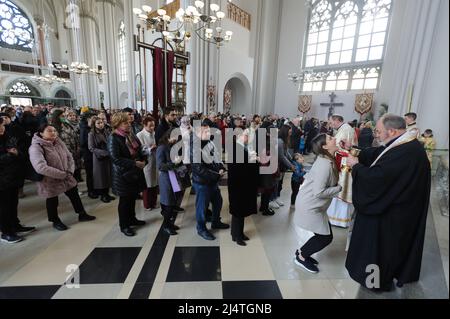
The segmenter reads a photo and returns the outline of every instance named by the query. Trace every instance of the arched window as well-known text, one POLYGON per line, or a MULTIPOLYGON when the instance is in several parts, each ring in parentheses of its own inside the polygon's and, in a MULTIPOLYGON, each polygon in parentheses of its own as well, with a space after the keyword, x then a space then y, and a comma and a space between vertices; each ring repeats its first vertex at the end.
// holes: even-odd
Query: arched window
POLYGON ((310 0, 311 7, 308 31, 304 57, 304 76, 302 86, 302 91, 317 91, 354 90, 377 89, 379 85, 385 50, 385 46, 390 23, 392 0, 310 0))
POLYGON ((119 30, 119 67, 120 81, 125 83, 128 79, 128 69, 127 65, 126 46, 126 40, 125 25, 123 21, 120 23, 119 30))
POLYGON ((22 50, 31 52, 34 37, 33 33, 33 29, 29 19, 23 11, 16 5, 12 2, 7 0, 0 0, 0 47, 22 50))

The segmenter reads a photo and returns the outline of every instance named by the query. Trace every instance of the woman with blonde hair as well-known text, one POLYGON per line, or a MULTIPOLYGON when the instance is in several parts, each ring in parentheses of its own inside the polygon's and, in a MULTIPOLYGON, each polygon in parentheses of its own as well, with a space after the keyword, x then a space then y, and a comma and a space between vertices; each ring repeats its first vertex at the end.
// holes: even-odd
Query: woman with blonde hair
POLYGON ((146 165, 146 157, 143 153, 141 143, 131 135, 131 124, 127 113, 120 112, 113 115, 112 120, 112 126, 113 132, 108 141, 108 149, 113 166, 112 182, 113 188, 113 193, 120 197, 118 211, 119 215, 120 229, 126 236, 131 237, 136 235, 135 231, 130 227, 135 226, 144 226, 146 222, 140 221, 136 218, 135 205, 138 194, 146 189, 146 182, 143 170, 146 165))

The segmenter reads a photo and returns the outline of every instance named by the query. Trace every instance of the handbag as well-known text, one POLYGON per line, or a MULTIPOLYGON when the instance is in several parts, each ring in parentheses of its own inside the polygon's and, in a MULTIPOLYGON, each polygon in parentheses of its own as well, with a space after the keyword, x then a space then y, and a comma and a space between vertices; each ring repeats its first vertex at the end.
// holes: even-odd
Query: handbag
POLYGON ((183 165, 175 169, 175 173, 179 182, 180 186, 184 189, 186 189, 192 186, 190 175, 187 166, 183 165))
MULTIPOLYGON (((35 182, 42 182, 44 178, 44 175, 37 173, 30 161, 28 161, 28 170, 26 179, 35 182)), ((42 149, 44 154, 44 158, 46 161, 46 155, 45 148, 42 147, 42 149)))

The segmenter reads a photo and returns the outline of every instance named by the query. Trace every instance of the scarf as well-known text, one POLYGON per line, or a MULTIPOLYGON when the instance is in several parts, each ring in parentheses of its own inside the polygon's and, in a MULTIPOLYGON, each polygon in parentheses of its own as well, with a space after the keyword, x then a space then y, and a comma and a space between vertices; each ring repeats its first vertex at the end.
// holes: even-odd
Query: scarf
POLYGON ((416 139, 417 139, 417 134, 413 131, 408 131, 401 136, 396 140, 381 153, 371 166, 372 167, 374 167, 381 158, 388 152, 394 148, 410 142, 416 139))
POLYGON ((117 128, 116 133, 118 135, 126 138, 126 144, 130 153, 132 158, 135 158, 139 150, 139 143, 132 133, 128 133, 122 130, 118 129, 117 128))

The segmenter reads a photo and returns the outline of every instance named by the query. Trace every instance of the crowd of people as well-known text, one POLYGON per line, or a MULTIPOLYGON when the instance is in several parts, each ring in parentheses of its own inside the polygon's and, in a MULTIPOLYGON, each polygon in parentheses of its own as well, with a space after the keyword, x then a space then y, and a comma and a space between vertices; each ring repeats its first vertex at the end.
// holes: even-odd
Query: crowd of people
POLYGON ((160 120, 145 111, 139 112, 130 108, 115 111, 61 108, 50 105, 40 105, 33 107, 2 106, 0 118, 0 223, 3 243, 17 243, 36 228, 21 225, 18 214, 19 198, 26 196, 23 191, 25 180, 36 182, 39 196, 46 200, 48 219, 59 232, 69 230, 58 215, 58 197, 64 193, 69 199, 81 223, 96 220, 84 208, 78 184, 86 180, 87 197, 109 203, 118 199, 119 230, 127 237, 136 236, 136 228, 147 223, 136 218, 136 202, 141 199, 147 212, 161 207, 164 233, 174 237, 180 228, 175 223, 178 213, 185 212, 181 206, 186 190, 191 189, 191 194, 196 196, 195 204, 198 235, 207 240, 216 240, 212 230, 231 229, 232 240, 241 246, 246 246, 245 218, 260 212, 264 216, 273 216, 279 208, 286 205, 281 199, 286 173, 292 172, 290 204, 298 226, 313 233, 313 237, 295 252, 294 263, 310 272, 317 274, 319 262, 311 257, 332 243, 333 206, 350 215, 347 268, 352 278, 366 286, 366 266, 373 263, 381 268, 381 283, 373 288, 388 290, 395 277, 399 285, 418 280, 429 197, 430 162, 435 144, 432 131, 427 129, 421 137, 416 122, 418 116, 411 112, 403 117, 387 114, 376 123, 370 121, 345 123, 343 116, 335 115, 325 121, 298 117, 291 119, 275 115, 199 114, 183 115, 171 108, 164 109, 160 120), (227 183, 231 226, 222 222, 221 215, 223 204, 220 184, 226 177, 227 183), (225 156, 227 129, 237 130, 232 141, 233 151, 225 156), (313 153, 315 161, 308 173, 305 167, 305 156, 313 153), (276 171, 262 174, 262 168, 267 168, 276 161, 276 171), (261 133, 267 138, 264 148, 257 141, 261 133), (271 151, 276 144, 277 158, 271 151), (202 151, 196 154, 196 142, 202 151), (243 161, 239 161, 238 154, 243 154, 243 161))

